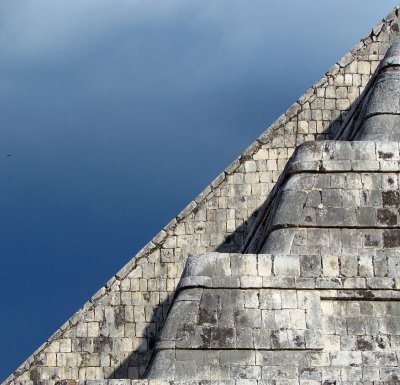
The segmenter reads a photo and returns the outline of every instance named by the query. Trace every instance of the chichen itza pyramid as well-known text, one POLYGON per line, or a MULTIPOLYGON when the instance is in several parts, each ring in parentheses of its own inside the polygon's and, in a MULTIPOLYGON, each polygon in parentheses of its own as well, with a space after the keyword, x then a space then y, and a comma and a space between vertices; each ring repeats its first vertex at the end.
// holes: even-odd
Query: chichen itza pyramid
POLYGON ((59 384, 121 384, 154 384, 261 385, 400 384, 400 76, 399 5, 297 101, 123 268, 3 383, 8 385, 59 384))

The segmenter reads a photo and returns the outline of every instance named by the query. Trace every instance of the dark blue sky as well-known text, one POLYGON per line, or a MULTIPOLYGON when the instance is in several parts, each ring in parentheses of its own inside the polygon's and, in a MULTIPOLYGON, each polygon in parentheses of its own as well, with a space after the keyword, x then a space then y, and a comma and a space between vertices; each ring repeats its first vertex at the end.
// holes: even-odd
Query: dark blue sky
POLYGON ((2 306, 0 321, 0 379, 5 378, 165 225, 174 216, 333 64, 397 4, 394 0, 361 0, 326 2, 318 0, 243 1, 229 0, 114 1, 102 0, 2 0, 0 7, 0 299, 2 306))

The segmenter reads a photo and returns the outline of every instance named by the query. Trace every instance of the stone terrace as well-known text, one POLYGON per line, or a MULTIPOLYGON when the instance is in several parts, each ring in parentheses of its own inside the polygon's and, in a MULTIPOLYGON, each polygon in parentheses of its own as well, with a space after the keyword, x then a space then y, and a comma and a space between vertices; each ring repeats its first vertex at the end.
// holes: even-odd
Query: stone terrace
MULTIPOLYGON (((83 380, 103 380, 113 378, 137 379, 143 376, 159 339, 163 342, 161 331, 180 281, 188 256, 218 251, 232 253, 239 252, 252 229, 256 228, 267 197, 274 188, 296 147, 305 142, 333 139, 363 92, 391 43, 399 34, 398 7, 389 15, 336 64, 200 194, 74 315, 3 383, 8 385, 40 383, 47 380, 51 383, 67 378, 83 380)), ((362 352, 351 353, 357 333, 346 332, 347 340, 342 340, 342 333, 328 334, 331 323, 328 314, 333 309, 340 309, 342 317, 337 323, 347 321, 358 307, 348 300, 343 307, 343 299, 338 293, 330 297, 324 291, 320 296, 320 319, 334 347, 346 343, 346 355, 327 356, 322 353, 319 367, 328 367, 340 362, 350 363, 352 369, 336 378, 346 380, 353 376, 360 382, 359 374, 369 370, 368 381, 396 381, 397 357, 379 351, 380 345, 365 338, 361 345, 372 346, 373 355, 362 352)), ((379 261, 379 253, 371 259, 368 253, 356 261, 339 252, 336 266, 334 257, 322 252, 322 257, 332 258, 332 273, 338 269, 342 280, 338 287, 316 288, 337 291, 352 281, 355 290, 369 288, 374 296, 387 291, 393 294, 397 290, 398 278, 380 274, 388 269, 389 261, 379 261), (377 275, 359 276, 365 270, 377 275)), ((329 183, 348 183, 351 179, 346 173, 360 171, 360 184, 354 187, 354 203, 358 203, 356 195, 367 189, 364 184, 385 186, 388 198, 397 199, 388 176, 397 187, 397 159, 379 159, 380 150, 375 146, 365 148, 376 156, 368 160, 355 157, 344 162, 329 163, 329 159, 317 159, 326 169, 339 167, 343 177, 329 183), (363 170, 381 173, 374 179, 362 174, 363 170), (381 169, 382 162, 389 169, 381 169)), ((394 220, 392 205, 382 199, 376 206, 368 206, 382 222, 382 229, 374 229, 367 246, 365 237, 349 236, 358 248, 374 247, 378 250, 384 245, 388 222, 394 220)), ((373 312, 378 311, 378 302, 389 317, 396 317, 397 305, 389 306, 391 294, 371 304, 373 312)), ((282 380, 282 383, 320 383, 317 374, 305 371, 298 377, 282 380)), ((264 280, 277 277, 264 275, 253 282, 261 282, 254 290, 277 289, 276 293, 292 289, 285 280, 277 286, 264 286, 264 280)), ((304 273, 304 265, 319 266, 317 260, 303 262, 301 248, 305 244, 293 243, 297 248, 297 258, 300 275, 304 273)), ((267 355, 261 357, 254 352, 254 361, 266 360, 259 369, 261 373, 276 370, 269 367, 267 355)), ((298 315, 296 326, 303 326, 300 302, 286 309, 298 315)), ((258 295, 248 288, 236 287, 238 293, 244 289, 252 307, 258 295)), ((262 384, 261 380, 237 380, 237 384, 262 384)), ((397 242, 398 237, 386 235, 386 242, 397 242)), ((304 331, 304 337, 308 328, 288 329, 283 325, 284 330, 304 331)), ((320 260, 322 275, 328 265, 320 260)), ((294 377, 292 365, 284 372, 294 377)), ((360 212, 359 218, 368 219, 370 214, 360 212)), ((297 362, 294 354, 288 358, 294 366, 297 362)), ((265 313, 269 308, 248 308, 265 313)), ((343 208, 344 198, 341 194, 338 203, 343 208)), ((316 281, 317 277, 298 276, 304 278, 316 281)), ((358 210, 349 200, 350 210, 358 210)), ((179 297, 184 293, 182 280, 179 297)), ((325 371, 319 370, 318 376, 324 376, 325 371)), ((227 321, 235 323, 240 316, 227 321)), ((130 380, 121 380, 121 384, 130 383, 130 380)), ((302 237, 295 237, 296 242, 300 242, 302 237)), ((131 383, 149 383, 144 380, 131 383)), ((393 325, 391 318, 386 325, 393 325)), ((276 261, 271 259, 275 270, 276 261)), ((109 385, 117 382, 108 380, 109 385)), ((195 290, 209 290, 204 287, 195 290)), ((350 234, 346 232, 341 239, 350 234)), ((202 308, 201 301, 197 309, 202 308)))

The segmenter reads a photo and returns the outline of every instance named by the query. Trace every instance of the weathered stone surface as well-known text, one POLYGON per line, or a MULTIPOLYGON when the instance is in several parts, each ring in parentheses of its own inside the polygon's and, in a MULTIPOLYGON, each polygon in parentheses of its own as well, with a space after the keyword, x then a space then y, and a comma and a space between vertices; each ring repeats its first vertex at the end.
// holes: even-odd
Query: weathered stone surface
MULTIPOLYGON (((162 342, 165 335, 180 342, 179 331, 185 331, 185 339, 190 340, 192 349, 201 349, 206 358, 211 351, 219 355, 219 366, 226 368, 220 378, 226 380, 235 378, 256 379, 260 377, 280 381, 322 381, 336 383, 337 379, 360 381, 366 376, 370 379, 397 379, 398 367, 396 342, 400 337, 400 302, 395 301, 399 273, 398 228, 400 208, 398 193, 398 164, 384 165, 398 158, 399 142, 378 140, 359 142, 324 141, 300 146, 290 160, 264 211, 260 212, 242 251, 268 254, 212 254, 202 256, 201 264, 193 257, 189 258, 182 282, 190 275, 218 274, 203 289, 203 297, 197 300, 197 309, 186 311, 190 320, 182 316, 182 310, 174 304, 160 338, 162 342), (289 353, 294 350, 303 353, 304 360, 312 353, 312 363, 300 364, 289 360, 289 353), (265 358, 253 360, 253 352, 263 352, 265 358), (258 261, 268 261, 267 267, 257 268, 258 261), (197 336, 211 336, 199 342, 197 336)), ((364 116, 380 114, 397 114, 400 84, 378 76, 378 80, 364 106, 364 116)), ((210 378, 211 367, 202 365, 202 369, 189 367, 186 372, 176 372, 174 379, 185 379, 188 373, 196 378, 210 378)), ((379 128, 382 138, 391 139, 392 123, 379 128)), ((359 129, 354 126, 359 138, 370 136, 361 121, 359 129)), ((358 66, 362 73, 370 72, 370 62, 360 62, 358 66)), ((183 283, 176 304, 187 289, 183 283)), ((342 98, 346 91, 339 89, 342 98)), ((179 368, 180 362, 176 359, 175 366, 179 368)))
POLYGON ((389 69, 399 65, 398 44, 392 48, 380 67, 385 71, 372 90, 370 79, 390 44, 398 35, 398 8, 393 12, 305 94, 179 214, 87 303, 71 320, 67 322, 12 375, 4 382, 8 385, 54 383, 68 378, 80 384, 132 384, 166 385, 173 381, 184 384, 251 385, 308 384, 392 384, 399 380, 398 357, 400 339, 398 327, 399 251, 400 246, 398 181, 399 159, 398 75, 389 69), (365 142, 327 141, 339 135, 343 138, 351 137, 354 125, 361 123, 365 142), (370 105, 360 121, 358 114, 369 91, 370 105), (115 377, 137 379, 147 375, 154 380, 104 380, 115 377))

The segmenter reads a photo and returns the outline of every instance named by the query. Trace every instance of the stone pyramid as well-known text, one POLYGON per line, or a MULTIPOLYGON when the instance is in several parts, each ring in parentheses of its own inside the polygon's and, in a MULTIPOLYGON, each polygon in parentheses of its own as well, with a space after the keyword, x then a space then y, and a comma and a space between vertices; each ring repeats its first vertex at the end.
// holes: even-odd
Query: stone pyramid
POLYGON ((337 63, 195 199, 3 383, 8 385, 59 384, 165 384, 173 382, 184 384, 305 384, 400 384, 400 203, 399 180, 400 140, 400 79, 399 6, 376 27, 337 63))

